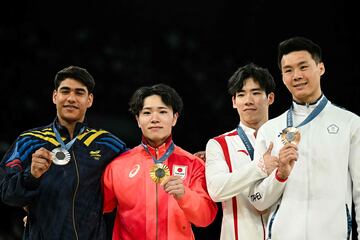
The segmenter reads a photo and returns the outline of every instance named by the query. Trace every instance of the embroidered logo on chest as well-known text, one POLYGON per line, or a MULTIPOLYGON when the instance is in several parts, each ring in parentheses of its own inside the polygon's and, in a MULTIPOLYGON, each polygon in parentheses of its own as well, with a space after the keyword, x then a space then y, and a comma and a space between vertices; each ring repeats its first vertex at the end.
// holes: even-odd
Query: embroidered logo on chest
POLYGON ((185 178, 187 174, 187 166, 177 165, 173 165, 173 171, 172 171, 174 176, 179 176, 182 178, 180 179, 185 179, 185 178))
POLYGON ((95 160, 99 160, 101 157, 100 150, 96 150, 98 151, 90 151, 90 156, 95 160))
POLYGON ((339 130, 339 127, 337 125, 333 124, 332 124, 328 126, 327 129, 328 133, 331 134, 337 134, 339 130))
POLYGON ((132 178, 136 176, 140 169, 140 165, 138 164, 136 164, 131 171, 130 171, 128 176, 130 177, 128 178, 132 178))

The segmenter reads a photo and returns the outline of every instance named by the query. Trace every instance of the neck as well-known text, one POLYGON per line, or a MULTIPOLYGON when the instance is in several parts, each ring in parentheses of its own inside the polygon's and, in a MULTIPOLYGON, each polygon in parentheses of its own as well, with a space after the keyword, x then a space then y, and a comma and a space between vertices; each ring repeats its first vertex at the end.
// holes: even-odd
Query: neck
POLYGON ((302 98, 300 99, 295 97, 294 96, 293 101, 300 105, 306 105, 306 106, 315 104, 320 100, 323 95, 321 92, 315 96, 310 97, 306 98, 302 98))
POLYGON ((59 121, 60 125, 66 128, 67 129, 70 136, 70 140, 71 139, 73 138, 76 125, 76 122, 72 123, 69 123, 63 120, 59 119, 59 121))
POLYGON ((146 144, 154 148, 158 148, 159 147, 165 143, 170 142, 171 140, 171 135, 164 138, 160 139, 151 139, 144 136, 142 136, 142 141, 146 144))
POLYGON ((162 143, 163 145, 166 139, 165 140, 155 141, 148 139, 146 139, 146 143, 150 146, 154 148, 156 148, 162 145, 162 143))
POLYGON ((256 133, 260 127, 269 119, 267 117, 266 119, 256 122, 250 123, 241 121, 241 123, 247 127, 251 128, 255 130, 256 133))

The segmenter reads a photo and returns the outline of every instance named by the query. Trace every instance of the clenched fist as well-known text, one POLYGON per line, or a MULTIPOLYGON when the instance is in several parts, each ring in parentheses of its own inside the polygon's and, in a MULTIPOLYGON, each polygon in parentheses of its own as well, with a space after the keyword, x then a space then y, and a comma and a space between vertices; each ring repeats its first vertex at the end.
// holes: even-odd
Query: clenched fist
POLYGON ((31 173, 35 178, 38 178, 42 176, 48 170, 51 165, 52 161, 52 153, 46 149, 45 148, 41 148, 37 150, 32 154, 31 173))

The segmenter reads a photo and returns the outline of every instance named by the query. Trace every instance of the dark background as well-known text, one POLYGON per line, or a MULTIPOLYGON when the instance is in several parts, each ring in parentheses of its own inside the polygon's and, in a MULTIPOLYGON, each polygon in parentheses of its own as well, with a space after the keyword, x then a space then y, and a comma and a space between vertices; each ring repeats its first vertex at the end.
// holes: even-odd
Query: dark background
MULTIPOLYGON (((292 99, 283 85, 277 65, 277 44, 286 38, 296 35, 307 36, 322 46, 326 72, 322 80, 322 89, 329 100, 356 113, 360 114, 359 99, 360 90, 359 75, 359 36, 358 13, 354 3, 349 1, 268 1, 262 0, 240 1, 165 1, 161 0, 145 1, 131 0, 74 2, 60 1, 13 1, 0 7, 0 100, 2 104, 0 140, 1 157, 19 133, 30 128, 50 123, 55 118, 55 108, 52 103, 53 79, 57 71, 70 65, 77 65, 87 68, 94 77, 96 82, 94 106, 88 111, 88 120, 92 126, 104 128, 114 133, 132 147, 139 143, 140 133, 134 120, 128 111, 128 101, 132 93, 140 86, 163 82, 174 87, 184 99, 184 110, 173 133, 176 144, 191 152, 203 150, 208 139, 234 128, 238 122, 238 115, 232 107, 226 88, 227 80, 238 67, 249 62, 254 62, 270 70, 277 82, 276 102, 270 109, 270 117, 275 117, 287 109, 292 99)), ((0 240, 16 240, 21 236, 23 211, 0 204, 0 240)), ((205 231, 199 231, 199 239, 204 239, 206 234, 217 240, 217 222, 205 231)))

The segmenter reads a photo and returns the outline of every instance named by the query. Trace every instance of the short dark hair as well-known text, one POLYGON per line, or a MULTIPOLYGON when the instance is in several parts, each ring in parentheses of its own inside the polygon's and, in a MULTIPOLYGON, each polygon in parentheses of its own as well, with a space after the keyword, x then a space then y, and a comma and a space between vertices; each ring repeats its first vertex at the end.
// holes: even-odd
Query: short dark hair
POLYGON ((141 87, 135 91, 131 98, 129 102, 129 110, 133 115, 138 116, 143 107, 145 98, 154 95, 160 96, 165 105, 172 107, 174 113, 178 113, 180 114, 183 108, 183 103, 182 99, 176 91, 171 87, 165 84, 160 83, 162 84, 158 84, 150 86, 145 86, 141 87))
POLYGON ((94 79, 88 71, 84 68, 83 68, 76 66, 70 66, 61 70, 57 73, 55 77, 54 82, 55 89, 59 89, 58 88, 62 81, 66 79, 67 78, 71 78, 76 80, 79 81, 85 85, 89 92, 90 93, 92 93, 94 89, 95 85, 95 83, 94 79))
POLYGON ((308 39, 304 37, 297 36, 285 40, 279 43, 278 48, 278 65, 281 70, 281 60, 283 56, 289 53, 296 51, 304 51, 302 50, 309 52, 316 63, 318 63, 322 62, 322 51, 319 45, 308 39))
POLYGON ((275 91, 276 85, 272 75, 271 74, 268 69, 264 68, 261 67, 253 63, 249 63, 241 67, 232 75, 228 81, 228 92, 231 96, 235 96, 237 92, 241 91, 243 87, 245 81, 249 78, 253 78, 254 80, 255 81, 259 83, 261 89, 265 91, 266 95, 270 93, 275 91))

